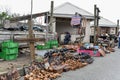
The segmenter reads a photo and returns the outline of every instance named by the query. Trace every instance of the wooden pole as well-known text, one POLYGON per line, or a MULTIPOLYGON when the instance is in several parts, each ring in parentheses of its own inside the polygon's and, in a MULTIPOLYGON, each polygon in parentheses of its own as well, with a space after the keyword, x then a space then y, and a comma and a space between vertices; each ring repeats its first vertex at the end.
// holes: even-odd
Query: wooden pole
POLYGON ((99 14, 100 11, 98 7, 97 10, 97 34, 100 35, 101 31, 99 25, 99 17, 100 19, 99 14))
MULTIPOLYGON (((34 38, 33 34, 33 30, 32 25, 33 27, 32 20, 32 16, 33 4, 33 0, 31 0, 31 18, 28 22, 29 28, 29 38, 32 39, 34 38)), ((35 59, 35 52, 34 41, 30 41, 29 47, 30 45, 30 50, 31 60, 34 61, 35 59)))
POLYGON ((98 44, 98 37, 100 36, 101 30, 99 24, 99 20, 100 16, 99 18, 99 12, 100 12, 99 8, 96 8, 96 17, 97 17, 96 21, 97 19, 96 23, 97 21, 96 25, 97 29, 96 36, 96 44, 98 44))
POLYGON ((50 20, 50 26, 49 31, 52 32, 53 32, 53 11, 54 5, 54 1, 51 1, 51 7, 50 20))
POLYGON ((94 45, 96 45, 96 24, 97 26, 96 17, 96 8, 97 8, 95 4, 94 7, 94 45))
POLYGON ((119 28, 119 20, 117 20, 117 32, 116 30, 117 33, 115 34, 118 34, 119 28))
POLYGON ((46 13, 46 24, 47 22, 46 31, 47 29, 46 36, 46 41, 48 41, 48 37, 49 27, 50 27, 48 21, 48 13, 46 13))

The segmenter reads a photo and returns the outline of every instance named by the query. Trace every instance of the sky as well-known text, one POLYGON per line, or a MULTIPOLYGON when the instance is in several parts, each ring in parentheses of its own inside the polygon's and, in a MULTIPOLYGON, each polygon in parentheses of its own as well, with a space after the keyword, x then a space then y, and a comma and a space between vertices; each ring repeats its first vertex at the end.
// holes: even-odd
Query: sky
MULTIPOLYGON (((51 1, 54 1, 54 7, 56 7, 66 2, 69 2, 87 11, 91 13, 94 13, 94 5, 96 4, 98 8, 99 8, 101 12, 100 11, 100 16, 101 16, 108 19, 113 22, 117 23, 117 20, 120 19, 120 9, 119 11, 120 5, 120 0, 53 0, 51 1)), ((20 13, 18 14, 23 15, 30 14, 31 8, 31 0, 0 0, 0 11, 3 11, 7 9, 9 12, 13 14, 14 13, 20 13)), ((50 10, 50 6, 51 0, 38 0, 33 0, 33 13, 38 13, 50 10)))

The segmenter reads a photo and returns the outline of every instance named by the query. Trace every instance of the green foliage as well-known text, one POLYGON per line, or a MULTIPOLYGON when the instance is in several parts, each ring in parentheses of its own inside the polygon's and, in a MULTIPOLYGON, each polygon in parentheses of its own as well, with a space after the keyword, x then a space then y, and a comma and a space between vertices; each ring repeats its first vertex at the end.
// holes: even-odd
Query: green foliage
POLYGON ((7 20, 8 20, 12 17, 6 12, 1 12, 0 15, 0 26, 4 26, 4 21, 7 20))
POLYGON ((8 14, 6 13, 8 12, 1 12, 0 15, 0 20, 4 20, 9 19, 12 17, 8 14))

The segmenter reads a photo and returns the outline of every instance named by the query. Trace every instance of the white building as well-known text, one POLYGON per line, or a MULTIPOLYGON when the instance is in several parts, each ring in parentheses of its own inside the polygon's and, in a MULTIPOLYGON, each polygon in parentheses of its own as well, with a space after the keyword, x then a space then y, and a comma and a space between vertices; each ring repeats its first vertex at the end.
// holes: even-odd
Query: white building
MULTIPOLYGON (((99 23, 98 27, 100 27, 100 34, 105 33, 112 34, 116 34, 116 32, 117 24, 116 24, 113 22, 109 20, 102 17, 100 17, 99 23)), ((94 35, 94 26, 93 28, 94 24, 94 21, 90 23, 91 27, 91 35, 94 35)))
MULTIPOLYGON (((85 42, 89 42, 90 40, 90 22, 94 19, 93 14, 90 13, 72 4, 68 2, 65 3, 55 8, 54 9, 53 14, 54 12, 53 18, 54 16, 54 22, 55 20, 53 28, 53 32, 57 32, 58 34, 59 35, 65 32, 70 32, 70 33, 72 36, 72 41, 75 41, 76 37, 78 37, 81 35, 76 35, 76 33, 75 35, 76 31, 73 27, 72 28, 70 24, 71 18, 75 13, 76 12, 77 12, 83 16, 87 19, 86 26, 86 33, 83 41, 85 42)), ((63 40, 63 37, 60 39, 63 40)))

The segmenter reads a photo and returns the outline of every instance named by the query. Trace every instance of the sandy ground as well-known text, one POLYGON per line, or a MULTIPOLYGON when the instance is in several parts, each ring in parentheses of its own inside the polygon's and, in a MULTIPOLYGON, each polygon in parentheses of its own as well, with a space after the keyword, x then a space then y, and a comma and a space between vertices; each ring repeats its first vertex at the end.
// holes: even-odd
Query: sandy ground
POLYGON ((7 69, 9 66, 11 62, 16 68, 20 68, 24 66, 22 65, 28 65, 30 62, 30 56, 25 54, 19 54, 18 58, 16 60, 6 61, 0 61, 0 73, 6 72, 8 69, 7 69))

